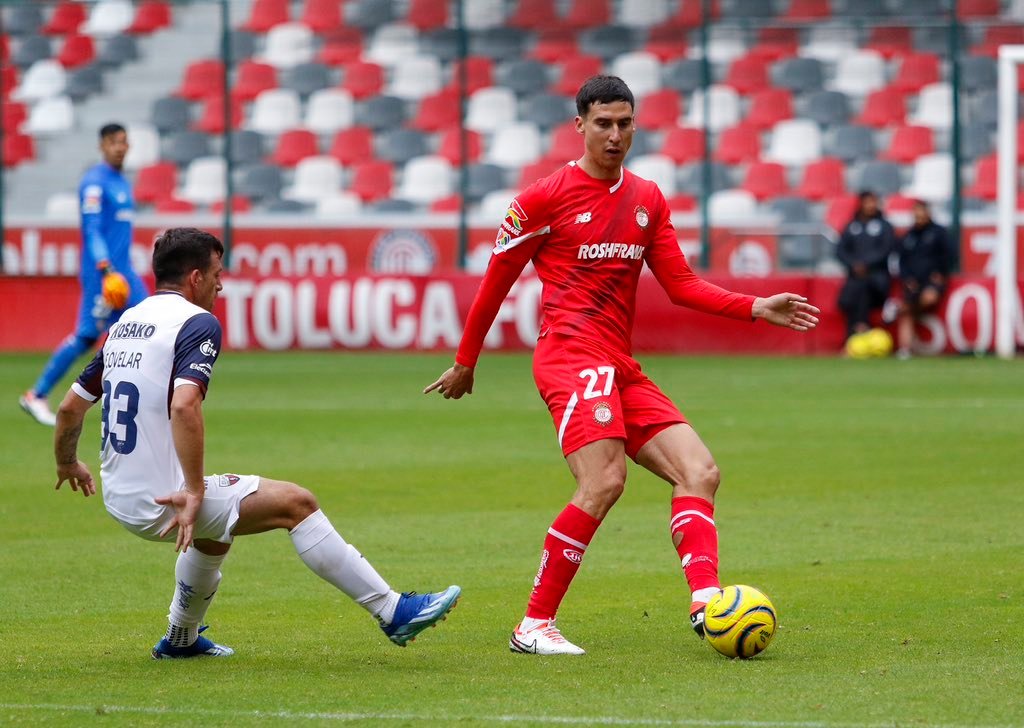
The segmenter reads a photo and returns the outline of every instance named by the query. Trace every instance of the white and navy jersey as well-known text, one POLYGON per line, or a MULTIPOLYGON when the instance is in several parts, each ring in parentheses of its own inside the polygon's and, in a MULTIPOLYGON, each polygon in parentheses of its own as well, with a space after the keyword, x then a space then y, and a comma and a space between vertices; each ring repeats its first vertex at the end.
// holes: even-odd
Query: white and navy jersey
POLYGON ((78 395, 93 402, 102 397, 101 481, 105 506, 119 520, 137 524, 148 523, 160 517, 162 508, 154 500, 184 487, 183 474, 173 442, 170 419, 170 404, 174 389, 180 386, 199 386, 204 398, 221 345, 221 325, 213 315, 174 292, 159 292, 127 311, 111 329, 104 345, 72 387, 78 395))

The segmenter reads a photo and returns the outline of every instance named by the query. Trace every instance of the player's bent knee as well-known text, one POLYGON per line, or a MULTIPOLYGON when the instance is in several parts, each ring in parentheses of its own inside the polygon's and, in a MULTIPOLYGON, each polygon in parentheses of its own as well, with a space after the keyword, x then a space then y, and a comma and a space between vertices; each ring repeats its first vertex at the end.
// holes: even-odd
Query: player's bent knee
POLYGON ((319 509, 318 501, 312 492, 296 484, 290 484, 290 492, 289 503, 292 513, 293 519, 298 523, 319 509))

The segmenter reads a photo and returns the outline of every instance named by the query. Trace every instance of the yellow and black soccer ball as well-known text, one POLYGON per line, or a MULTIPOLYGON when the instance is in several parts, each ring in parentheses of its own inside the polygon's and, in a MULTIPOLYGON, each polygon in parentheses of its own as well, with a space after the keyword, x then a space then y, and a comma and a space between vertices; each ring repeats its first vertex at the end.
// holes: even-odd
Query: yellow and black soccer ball
POLYGON ((726 586, 710 599, 706 605, 704 627, 706 639, 711 646, 726 657, 744 659, 753 657, 767 648, 775 633, 777 626, 777 616, 774 606, 767 596, 756 588, 744 585, 726 586))

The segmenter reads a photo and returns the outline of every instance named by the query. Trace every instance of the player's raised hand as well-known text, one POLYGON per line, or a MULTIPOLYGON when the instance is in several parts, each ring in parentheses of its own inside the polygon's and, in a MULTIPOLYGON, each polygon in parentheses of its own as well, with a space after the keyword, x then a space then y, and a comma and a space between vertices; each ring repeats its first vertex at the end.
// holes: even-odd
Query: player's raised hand
POLYGON ((184 553, 192 543, 194 526, 203 498, 203 494, 184 489, 165 496, 156 498, 155 503, 162 505, 169 505, 174 508, 175 514, 171 521, 159 534, 160 538, 164 537, 176 528, 178 529, 176 540, 175 549, 184 553))
POLYGON ((129 298, 130 288, 126 278, 121 274, 115 271, 110 271, 102 278, 102 294, 107 304, 113 309, 120 309, 125 306, 129 298))
POLYGON ((799 331, 807 331, 814 328, 818 322, 817 314, 821 314, 818 308, 808 303, 806 298, 797 294, 787 293, 781 293, 765 298, 757 298, 754 302, 752 312, 754 319, 761 318, 773 324, 799 331))
POLYGON ((459 399, 465 394, 472 394, 474 375, 473 368, 456 363, 443 374, 434 382, 423 390, 424 395, 436 390, 447 399, 459 399))
POLYGON ((73 463, 58 464, 57 469, 57 482, 54 489, 58 491, 64 482, 68 482, 73 491, 81 491, 84 498, 94 494, 96 490, 92 475, 85 464, 81 460, 77 460, 73 463))

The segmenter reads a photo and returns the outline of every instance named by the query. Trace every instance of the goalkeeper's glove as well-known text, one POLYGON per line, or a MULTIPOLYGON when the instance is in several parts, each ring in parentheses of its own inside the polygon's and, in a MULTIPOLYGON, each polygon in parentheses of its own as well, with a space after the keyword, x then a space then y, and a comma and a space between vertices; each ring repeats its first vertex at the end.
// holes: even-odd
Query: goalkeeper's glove
POLYGON ((105 260, 98 267, 103 272, 102 287, 102 294, 107 304, 113 309, 121 309, 126 305, 130 292, 130 287, 125 277, 113 269, 105 260))

